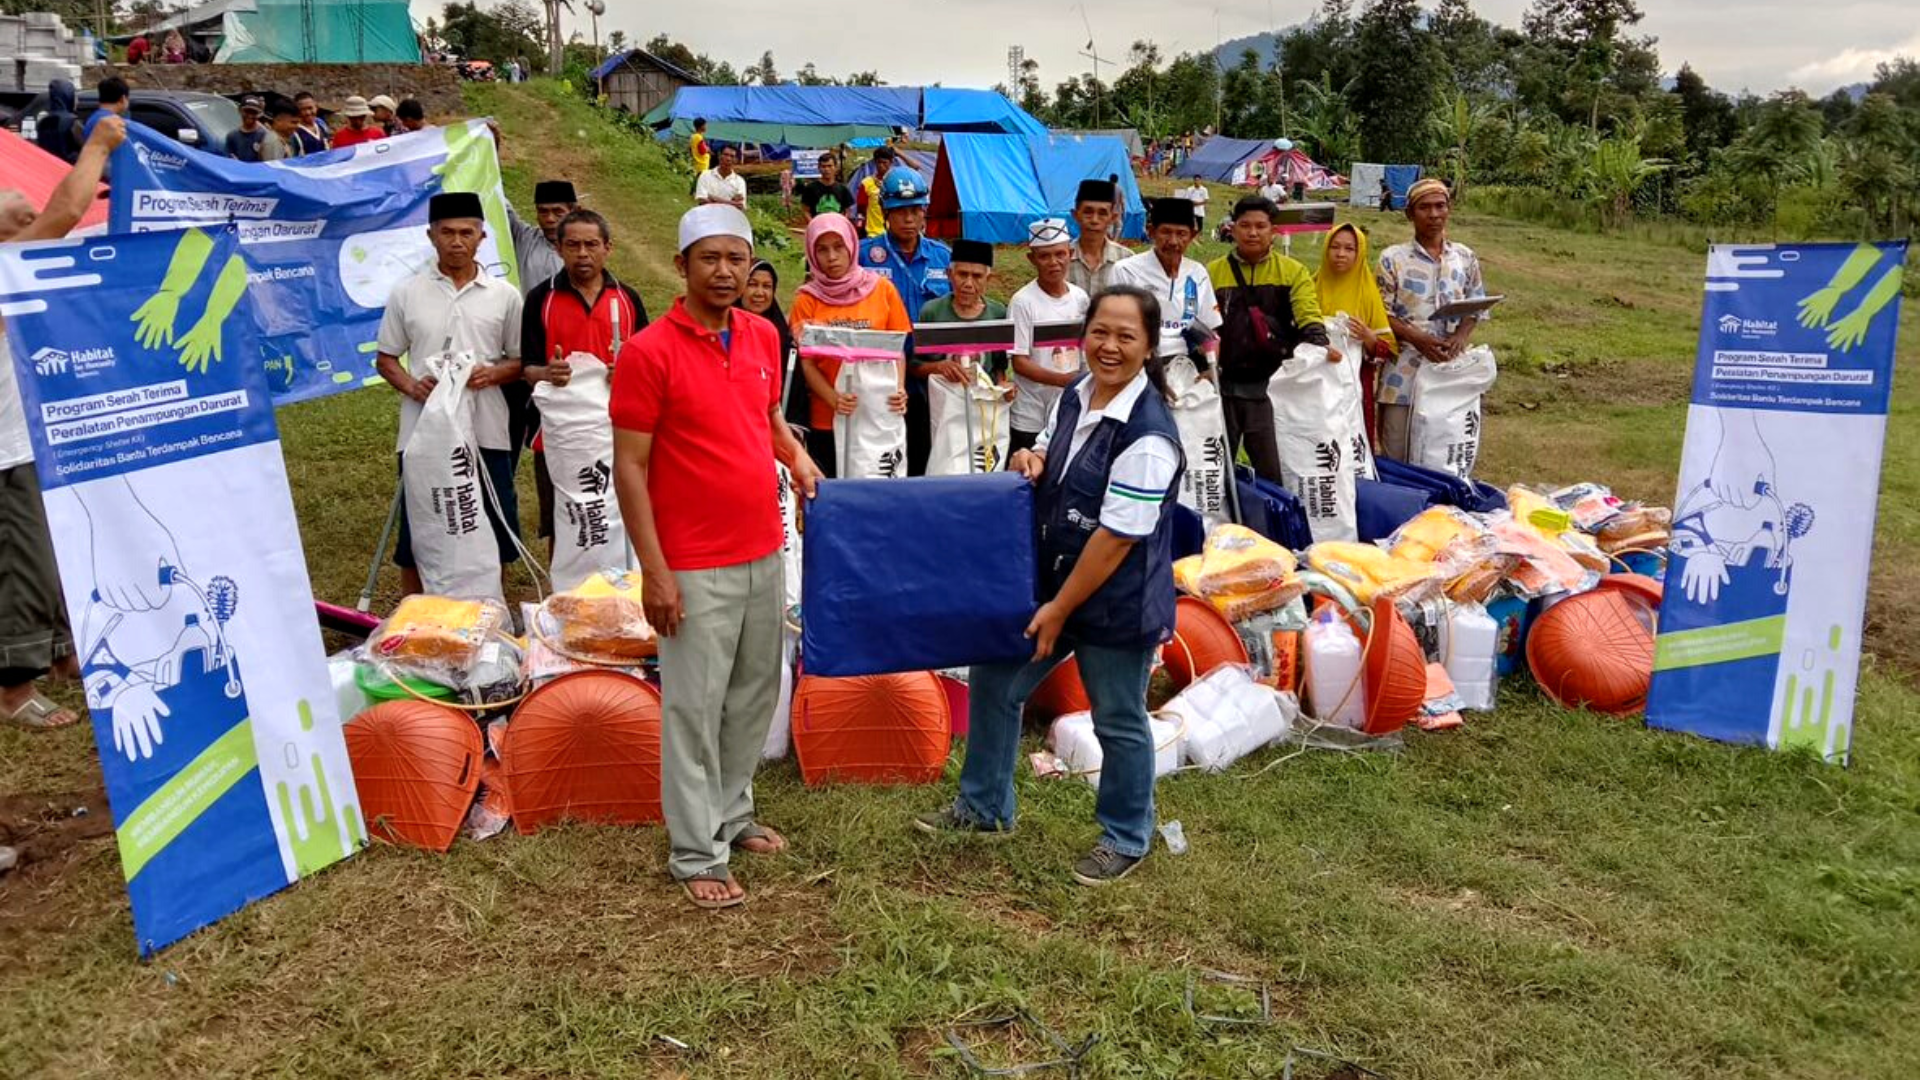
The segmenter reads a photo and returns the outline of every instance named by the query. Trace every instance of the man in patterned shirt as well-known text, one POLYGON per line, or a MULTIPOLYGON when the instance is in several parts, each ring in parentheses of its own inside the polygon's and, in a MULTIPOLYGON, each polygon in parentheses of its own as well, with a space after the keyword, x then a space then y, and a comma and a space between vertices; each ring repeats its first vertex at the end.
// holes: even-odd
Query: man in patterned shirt
POLYGON ((1451 320, 1435 320, 1434 313, 1449 303, 1487 296, 1478 258, 1470 248, 1447 239, 1451 206, 1449 191, 1443 182, 1429 177, 1413 184, 1406 199, 1406 213, 1416 232, 1413 241, 1388 247, 1379 259, 1378 282, 1393 332, 1401 347, 1398 359, 1386 368, 1378 392, 1379 411, 1378 432, 1383 454, 1404 461, 1410 453, 1410 424, 1413 380, 1422 363, 1446 363, 1458 357, 1469 345, 1472 333, 1483 315, 1451 320))

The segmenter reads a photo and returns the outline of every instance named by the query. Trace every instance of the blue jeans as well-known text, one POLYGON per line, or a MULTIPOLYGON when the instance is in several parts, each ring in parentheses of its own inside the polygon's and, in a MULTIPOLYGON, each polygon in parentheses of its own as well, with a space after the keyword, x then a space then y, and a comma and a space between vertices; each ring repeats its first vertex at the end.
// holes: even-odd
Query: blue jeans
POLYGON ((968 746, 961 774, 956 811, 968 820, 1009 829, 1014 824, 1016 799, 1013 778, 1018 755, 1023 705, 1042 681, 1070 655, 1078 657, 1080 673, 1092 707, 1095 733, 1104 755, 1096 800, 1096 817, 1102 828, 1101 844, 1122 855, 1141 857, 1148 853, 1154 822, 1155 751, 1146 708, 1146 691, 1156 648, 1114 649, 1075 643, 1062 636, 1052 657, 1044 661, 982 665, 971 668, 968 746))

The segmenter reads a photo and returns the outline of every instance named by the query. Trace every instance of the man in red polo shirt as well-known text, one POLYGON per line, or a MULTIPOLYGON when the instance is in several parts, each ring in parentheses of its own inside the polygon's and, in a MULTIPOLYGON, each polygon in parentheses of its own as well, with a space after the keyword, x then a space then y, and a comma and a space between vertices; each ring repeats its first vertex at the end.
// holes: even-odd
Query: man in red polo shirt
MULTIPOLYGON (((524 379, 534 385, 544 382, 566 387, 573 376, 569 358, 581 353, 595 357, 611 368, 615 365, 617 347, 650 323, 639 295, 605 268, 613 246, 609 223, 596 211, 575 209, 561 219, 554 234, 565 272, 532 286, 526 297, 521 334, 524 379)), ((548 470, 542 441, 537 434, 532 444, 539 513, 538 535, 551 541, 554 535, 554 486, 548 470)))
POLYGON ((746 899, 727 867, 732 849, 768 854, 785 848, 785 839, 754 821, 751 782, 779 692, 784 594, 780 553, 784 538, 777 498, 775 460, 788 465, 799 493, 811 498, 820 472, 780 416, 782 356, 779 334, 769 321, 734 307, 752 268, 752 232, 745 214, 729 204, 707 204, 682 216, 675 266, 687 288, 667 314, 622 346, 609 409, 615 429, 614 476, 621 512, 641 565, 645 613, 659 635, 663 707, 662 802, 671 845, 669 871, 699 908, 729 907, 746 899))

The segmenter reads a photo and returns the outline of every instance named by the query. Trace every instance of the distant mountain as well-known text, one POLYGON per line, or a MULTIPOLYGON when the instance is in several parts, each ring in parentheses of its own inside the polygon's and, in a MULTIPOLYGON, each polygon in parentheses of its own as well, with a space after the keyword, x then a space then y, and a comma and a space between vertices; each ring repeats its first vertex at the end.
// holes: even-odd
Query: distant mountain
POLYGON ((1278 39, 1291 32, 1290 28, 1276 33, 1265 32, 1228 41, 1220 45, 1215 52, 1216 59, 1222 69, 1231 69, 1239 64, 1243 53, 1251 48, 1260 59, 1262 67, 1271 67, 1275 60, 1278 39))

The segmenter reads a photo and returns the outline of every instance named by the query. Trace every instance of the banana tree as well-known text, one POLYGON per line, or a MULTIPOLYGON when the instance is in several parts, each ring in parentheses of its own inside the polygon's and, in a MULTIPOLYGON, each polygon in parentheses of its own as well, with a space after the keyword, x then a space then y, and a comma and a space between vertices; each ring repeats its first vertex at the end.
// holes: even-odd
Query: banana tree
POLYGON ((1447 148, 1442 155, 1452 168, 1452 197, 1456 203, 1464 201, 1470 169, 1473 142, 1495 118, 1495 108, 1487 103, 1474 101, 1463 91, 1455 90, 1442 96, 1437 114, 1430 118, 1430 127, 1437 139, 1447 148))
POLYGON ((1643 157, 1638 136, 1622 133, 1599 140, 1591 149, 1585 180, 1593 197, 1599 204, 1603 218, 1610 226, 1618 227, 1631 217, 1633 197, 1647 181, 1671 167, 1668 161, 1643 157))

